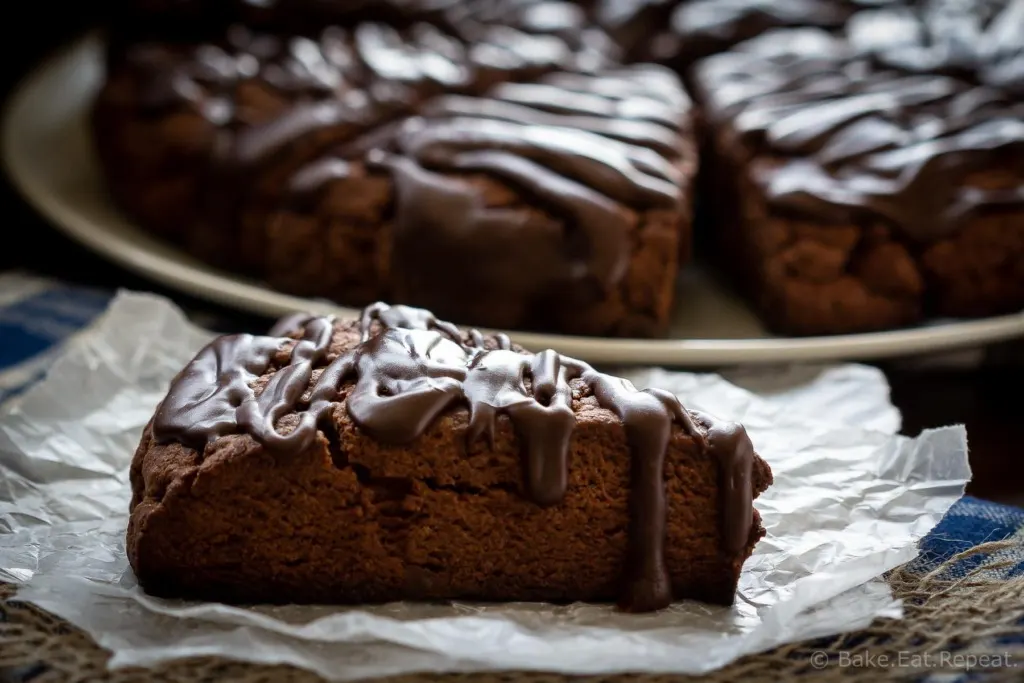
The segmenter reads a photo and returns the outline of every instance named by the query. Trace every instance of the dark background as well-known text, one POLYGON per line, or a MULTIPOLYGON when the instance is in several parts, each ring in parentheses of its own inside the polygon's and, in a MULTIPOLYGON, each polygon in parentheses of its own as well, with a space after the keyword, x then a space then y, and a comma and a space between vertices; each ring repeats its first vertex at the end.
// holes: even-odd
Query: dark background
MULTIPOLYGON (((0 173, 0 220, 2 239, 0 243, 0 271, 16 269, 88 285, 112 289, 120 287, 155 291, 172 297, 186 307, 226 314, 240 325, 265 324, 260 319, 227 311, 161 287, 108 262, 70 240, 54 229, 26 203, 12 186, 5 173, 0 173)), ((90 28, 100 26, 110 12, 110 0, 103 2, 69 3, 65 6, 48 3, 18 3, 19 21, 3 20, 2 43, 0 50, 0 101, 6 109, 7 98, 34 67, 90 28)))
MULTIPOLYGON (((924 428, 957 423, 967 424, 974 479, 968 491, 983 498, 1024 505, 1024 345, 1016 344, 990 349, 979 366, 964 367, 940 362, 901 361, 882 365, 892 383, 894 403, 904 412, 904 432, 912 436, 924 428)), ((108 288, 122 287, 154 291, 173 298, 189 311, 209 313, 228 319, 230 326, 260 330, 267 324, 263 320, 225 310, 166 290, 104 261, 62 237, 23 202, 4 177, 0 183, 0 222, 3 227, 0 248, 0 270, 18 269, 79 283, 108 288)), ((60 3, 17 3, 17 21, 9 11, 4 21, 2 56, 0 63, 0 97, 6 103, 7 96, 25 74, 48 54, 99 21, 107 10, 107 2, 60 3)))

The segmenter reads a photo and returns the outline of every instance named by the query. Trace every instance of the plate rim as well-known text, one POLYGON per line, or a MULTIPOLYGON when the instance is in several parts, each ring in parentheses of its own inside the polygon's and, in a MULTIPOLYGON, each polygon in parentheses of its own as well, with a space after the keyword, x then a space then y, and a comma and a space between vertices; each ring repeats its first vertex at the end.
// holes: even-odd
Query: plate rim
MULTIPOLYGON (((20 128, 21 111, 52 74, 80 53, 101 47, 101 31, 93 30, 76 38, 38 63, 14 85, 2 110, 0 157, 9 180, 30 205, 56 229, 89 249, 139 275, 186 294, 232 308, 270 317, 297 310, 351 317, 359 315, 357 309, 321 300, 304 298, 276 291, 255 281, 207 266, 182 253, 178 260, 160 253, 160 240, 132 224, 133 239, 120 230, 79 215, 66 201, 54 201, 53 191, 24 164, 14 140, 20 128)), ((595 363, 662 365, 700 367, 834 361, 868 361, 966 349, 1024 336, 1024 311, 1005 315, 868 333, 798 337, 767 336, 762 338, 702 339, 671 338, 655 339, 590 337, 505 330, 519 343, 533 350, 550 347, 595 363)))

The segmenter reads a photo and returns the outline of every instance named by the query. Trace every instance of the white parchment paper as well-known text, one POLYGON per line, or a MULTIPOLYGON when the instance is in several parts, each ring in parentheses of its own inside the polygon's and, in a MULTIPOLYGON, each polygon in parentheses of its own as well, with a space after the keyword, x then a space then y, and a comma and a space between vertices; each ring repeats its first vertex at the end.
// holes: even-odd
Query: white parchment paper
POLYGON ((319 607, 246 608, 153 599, 140 591, 125 557, 123 541, 129 497, 128 468, 138 437, 173 375, 212 335, 191 326, 172 304, 155 296, 122 292, 99 322, 73 340, 45 380, 0 411, 0 579, 21 584, 18 596, 77 624, 114 653, 111 666, 143 665, 180 657, 215 654, 253 661, 295 664, 336 680, 418 671, 544 670, 571 673, 658 672, 697 673, 718 668, 741 656, 783 643, 864 627, 876 617, 899 618, 902 610, 878 575, 916 556, 916 544, 960 496, 970 475, 963 427, 938 428, 913 439, 896 436, 900 423, 881 372, 856 365, 735 373, 733 384, 716 375, 643 370, 628 373, 638 386, 655 384, 677 392, 686 405, 745 423, 756 447, 773 469, 776 484, 756 501, 768 533, 744 568, 735 605, 727 609, 684 601, 654 615, 622 615, 603 605, 422 605, 402 603, 362 609, 319 607))

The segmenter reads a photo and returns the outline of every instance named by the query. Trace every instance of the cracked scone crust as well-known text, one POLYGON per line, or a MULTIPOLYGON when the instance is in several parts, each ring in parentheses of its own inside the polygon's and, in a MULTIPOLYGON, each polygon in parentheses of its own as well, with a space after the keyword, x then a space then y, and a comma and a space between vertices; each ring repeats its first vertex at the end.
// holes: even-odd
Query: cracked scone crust
MULTIPOLYGON (((346 388, 312 444, 300 452, 275 456, 245 434, 220 437, 200 453, 176 443, 156 444, 148 426, 132 464, 133 502, 128 534, 128 556, 145 589, 151 593, 239 602, 367 603, 406 599, 610 601, 618 595, 628 539, 629 450, 621 422, 576 383, 571 404, 577 420, 570 447, 568 489, 562 503, 542 509, 521 493, 522 459, 510 421, 499 417, 493 449, 481 441, 466 449, 467 411, 460 408, 444 413, 410 446, 387 446, 355 427, 345 407, 346 388)), ((765 532, 755 509, 746 550, 736 558, 722 553, 721 516, 714 513, 721 499, 717 466, 687 434, 674 430, 664 466, 668 510, 665 558, 676 599, 691 598, 730 605, 742 563, 765 532)), ((338 324, 327 359, 328 363, 360 341, 357 326, 338 324)), ((756 496, 772 482, 768 466, 755 455, 751 487, 756 496)), ((253 385, 257 392, 288 359, 288 345, 280 349, 270 370, 253 385)), ((294 415, 277 423, 283 433, 294 415)))

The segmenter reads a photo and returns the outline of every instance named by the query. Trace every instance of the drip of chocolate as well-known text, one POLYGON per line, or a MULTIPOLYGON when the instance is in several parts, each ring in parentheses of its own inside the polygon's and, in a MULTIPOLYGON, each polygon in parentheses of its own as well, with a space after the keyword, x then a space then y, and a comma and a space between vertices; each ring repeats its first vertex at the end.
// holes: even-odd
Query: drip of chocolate
POLYGON ((544 308, 561 309, 585 305, 617 288, 628 267, 639 211, 673 207, 681 200, 680 173, 673 163, 682 153, 680 113, 689 105, 672 75, 657 67, 638 67, 593 75, 559 73, 530 84, 510 83, 491 88, 486 97, 451 95, 428 100, 416 116, 348 144, 335 159, 319 161, 300 170, 292 182, 299 203, 321 184, 344 176, 336 162, 364 162, 372 171, 389 173, 395 182, 392 264, 397 298, 441 312, 469 286, 511 311, 544 300, 544 308), (505 184, 530 197, 530 207, 509 205, 499 184, 505 184), (470 179, 482 176, 500 182, 484 189, 470 179))
POLYGON ((493 444, 497 418, 506 415, 514 429, 522 451, 524 493, 539 506, 557 505, 565 496, 568 482, 568 454, 574 426, 573 383, 587 387, 601 406, 621 418, 631 454, 630 528, 621 609, 642 613, 663 608, 671 602, 671 582, 663 561, 666 530, 665 459, 675 424, 695 439, 719 462, 723 508, 723 552, 739 557, 747 546, 752 520, 751 468, 754 452, 742 426, 720 424, 703 415, 692 416, 673 394, 655 389, 640 391, 624 380, 600 373, 586 364, 548 350, 535 355, 513 351, 507 337, 496 338, 497 348, 486 349, 484 335, 472 330, 465 341, 458 329, 422 309, 376 304, 363 310, 360 344, 329 362, 313 385, 307 409, 302 410, 299 401, 310 385, 314 368, 325 361, 332 338, 332 319, 291 316, 274 327, 273 335, 301 331, 302 337, 234 335, 219 338, 205 347, 174 381, 152 424, 153 438, 159 443, 179 442, 202 453, 206 445, 225 435, 245 433, 272 451, 293 454, 312 445, 344 386, 353 385, 344 404, 355 425, 384 443, 407 444, 417 439, 444 412, 462 407, 469 410, 468 445, 482 438, 493 444), (270 367, 272 360, 288 342, 293 343, 289 363, 275 371, 259 395, 249 386, 270 367), (298 411, 298 422, 286 433, 277 429, 280 418, 298 411))
POLYGON ((783 212, 836 222, 877 220, 901 232, 910 242, 925 243, 947 237, 978 213, 1024 204, 1024 168, 1018 163, 1024 152, 1024 101, 1010 84, 1024 81, 1024 0, 1000 3, 935 1, 908 8, 866 11, 855 15, 847 26, 848 37, 838 37, 813 29, 772 32, 739 46, 735 51, 708 59, 698 67, 713 119, 733 122, 743 145, 758 155, 751 167, 752 178, 762 187, 770 203, 783 212))

